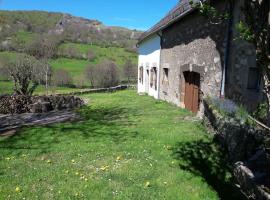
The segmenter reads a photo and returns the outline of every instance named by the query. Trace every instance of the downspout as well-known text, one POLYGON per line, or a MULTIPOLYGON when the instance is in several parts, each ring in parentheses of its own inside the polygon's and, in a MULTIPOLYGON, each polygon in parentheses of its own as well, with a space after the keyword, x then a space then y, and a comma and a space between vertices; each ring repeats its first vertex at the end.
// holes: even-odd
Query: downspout
POLYGON ((160 98, 160 81, 161 67, 161 58, 162 44, 162 31, 158 31, 160 32, 157 32, 158 37, 159 35, 160 41, 160 48, 159 63, 159 70, 158 75, 159 73, 158 80, 158 96, 157 96, 159 100, 160 98))
POLYGON ((233 19, 233 0, 230 0, 228 5, 229 13, 229 19, 227 25, 226 45, 225 50, 224 60, 224 64, 222 72, 222 78, 221 89, 220 98, 225 98, 225 94, 226 76, 227 70, 229 62, 230 49, 231 35, 231 30, 233 19))

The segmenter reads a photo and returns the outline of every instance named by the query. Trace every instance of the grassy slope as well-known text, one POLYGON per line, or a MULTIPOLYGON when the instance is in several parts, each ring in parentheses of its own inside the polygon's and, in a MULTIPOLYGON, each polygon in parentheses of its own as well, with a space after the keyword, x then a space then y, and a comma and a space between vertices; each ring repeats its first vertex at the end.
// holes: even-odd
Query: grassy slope
MULTIPOLYGON (((105 59, 110 59, 114 61, 120 69, 129 58, 135 64, 137 61, 137 56, 135 53, 131 53, 122 48, 114 47, 103 48, 95 45, 80 44, 70 43, 66 43, 62 45, 61 44, 60 48, 67 48, 71 46, 75 48, 82 53, 87 53, 91 49, 94 53, 96 55, 96 59, 94 61, 90 62, 86 60, 75 59, 63 58, 58 58, 50 61, 52 66, 54 70, 59 69, 64 69, 68 71, 71 75, 74 81, 85 79, 84 74, 87 66, 91 64, 95 65, 105 59)), ((25 32, 21 32, 15 37, 24 44, 29 43, 32 37, 32 34, 25 32)), ((5 87, 8 83, 0 82, 0 93, 10 93, 10 90, 13 86, 5 87)), ((18 54, 14 52, 0 52, 0 56, 9 59, 13 59, 18 54)))
POLYGON ((96 61, 95 59, 94 63, 97 63, 106 58, 111 60, 115 61, 117 65, 121 66, 124 65, 125 61, 129 59, 132 60, 133 63, 137 63, 137 55, 134 53, 129 52, 124 49, 125 48, 113 47, 106 47, 108 48, 98 46, 96 45, 83 44, 69 43, 65 43, 60 46, 60 49, 66 49, 70 47, 77 49, 80 53, 85 54, 90 50, 92 50, 96 56, 96 61))
POLYGON ((62 48, 66 48, 71 47, 77 49, 80 53, 85 54, 90 50, 92 50, 96 56, 96 58, 94 61, 90 62, 86 60, 73 59, 63 58, 59 58, 55 60, 54 59, 51 63, 54 69, 65 69, 70 72, 72 76, 78 79, 84 76, 84 73, 86 68, 89 64, 93 64, 94 65, 101 62, 105 59, 109 59, 115 62, 120 69, 128 59, 132 60, 132 61, 135 65, 137 62, 137 55, 134 53, 127 52, 125 49, 116 47, 111 47, 105 48, 94 45, 81 44, 71 43, 65 43, 60 46, 60 50, 62 48))
POLYGON ((154 101, 151 97, 137 96, 134 91, 123 91, 111 94, 94 94, 83 97, 90 100, 91 104, 80 111, 86 120, 76 123, 66 123, 46 127, 24 128, 19 135, 8 138, 0 137, 0 199, 61 199, 65 200, 72 199, 120 199, 141 200, 178 199, 184 200, 219 199, 218 195, 227 195, 225 199, 235 199, 227 182, 227 172, 220 153, 212 143, 203 126, 198 122, 184 121, 183 117, 191 115, 186 111, 182 110, 163 102, 154 101), (22 192, 15 192, 17 186, 22 192))

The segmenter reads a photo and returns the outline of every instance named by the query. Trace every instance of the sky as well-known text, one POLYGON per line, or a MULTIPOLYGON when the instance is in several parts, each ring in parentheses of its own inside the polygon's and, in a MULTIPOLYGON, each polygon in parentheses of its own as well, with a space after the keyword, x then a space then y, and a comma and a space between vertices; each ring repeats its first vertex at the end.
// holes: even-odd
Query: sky
POLYGON ((176 5, 179 0, 0 0, 0 10, 38 10, 59 12, 68 13, 73 15, 90 19, 96 19, 102 22, 106 25, 113 26, 120 26, 144 31, 152 27, 156 23, 175 5, 176 5))

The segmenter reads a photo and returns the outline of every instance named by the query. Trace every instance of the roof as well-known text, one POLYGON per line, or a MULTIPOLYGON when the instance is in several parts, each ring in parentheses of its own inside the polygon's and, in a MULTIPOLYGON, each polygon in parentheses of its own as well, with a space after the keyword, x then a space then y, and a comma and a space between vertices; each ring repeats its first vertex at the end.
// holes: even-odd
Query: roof
MULTIPOLYGON (((142 34, 140 38, 138 43, 140 43, 147 38, 156 33, 160 31, 177 21, 185 16, 185 15, 194 10, 194 9, 190 4, 190 0, 181 0, 168 14, 155 25, 150 29, 142 34)), ((193 3, 199 2, 199 0, 194 0, 193 3)))

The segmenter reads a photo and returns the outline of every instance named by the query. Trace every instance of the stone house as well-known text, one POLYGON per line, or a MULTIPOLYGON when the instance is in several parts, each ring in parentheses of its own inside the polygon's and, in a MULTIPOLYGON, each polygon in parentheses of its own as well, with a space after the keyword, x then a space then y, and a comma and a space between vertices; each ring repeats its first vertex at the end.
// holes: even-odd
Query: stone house
POLYGON ((215 8, 221 12, 226 12, 231 15, 230 19, 217 22, 211 22, 200 14, 198 10, 190 5, 189 0, 182 0, 159 22, 142 35, 138 43, 139 56, 138 67, 138 93, 146 93, 156 98, 170 102, 176 105, 190 110, 195 113, 203 110, 202 99, 208 96, 217 97, 224 97, 232 99, 244 105, 250 110, 255 109, 262 98, 262 90, 261 77, 256 66, 256 57, 254 47, 246 42, 236 39, 238 34, 236 29, 236 25, 243 17, 241 10, 241 5, 244 0, 230 1, 221 0, 219 1, 214 1, 215 8))

